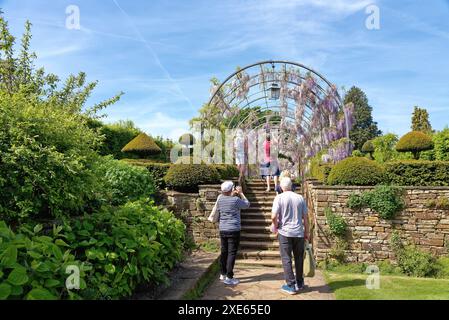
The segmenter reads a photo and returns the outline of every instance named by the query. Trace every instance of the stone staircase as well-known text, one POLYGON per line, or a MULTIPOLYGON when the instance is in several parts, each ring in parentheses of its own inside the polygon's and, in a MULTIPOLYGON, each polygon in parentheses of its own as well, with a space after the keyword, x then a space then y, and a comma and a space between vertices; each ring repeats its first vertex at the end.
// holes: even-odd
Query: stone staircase
MULTIPOLYGON (((272 204, 276 194, 272 189, 270 192, 265 192, 266 186, 262 179, 246 181, 246 187, 245 194, 251 204, 251 208, 241 211, 241 222, 242 226, 240 247, 238 257, 237 264, 242 265, 254 265, 280 267, 281 263, 279 251, 279 244, 276 236, 270 232, 271 218, 271 212, 272 204)), ((270 187, 273 189, 273 183, 270 187)))

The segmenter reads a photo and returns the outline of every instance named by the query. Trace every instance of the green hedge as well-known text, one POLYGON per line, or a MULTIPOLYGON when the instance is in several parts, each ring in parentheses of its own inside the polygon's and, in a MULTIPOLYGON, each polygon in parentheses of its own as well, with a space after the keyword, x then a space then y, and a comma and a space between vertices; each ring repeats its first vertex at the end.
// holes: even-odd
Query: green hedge
POLYGON ((380 165, 373 161, 363 157, 349 157, 334 165, 329 174, 326 182, 330 185, 350 185, 363 186, 376 185, 380 183, 384 180, 384 170, 380 165))
POLYGON ((171 165, 170 163, 159 163, 152 160, 136 159, 125 159, 121 160, 134 165, 144 167, 147 169, 152 177, 157 188, 161 189, 165 188, 165 183, 164 178, 168 171, 171 165))
POLYGON ((385 163, 386 175, 386 181, 392 184, 404 186, 449 186, 449 161, 420 161, 409 160, 405 161, 396 161, 385 163))
POLYGON ((169 169, 164 179, 167 186, 168 187, 175 190, 189 192, 196 192, 198 189, 198 185, 203 184, 207 184, 218 183, 220 180, 220 176, 217 170, 211 166, 203 164, 173 164, 169 169))
POLYGON ((220 179, 225 180, 233 178, 239 177, 239 172, 238 168, 234 165, 224 164, 217 164, 213 165, 210 165, 218 171, 220 178, 220 179))

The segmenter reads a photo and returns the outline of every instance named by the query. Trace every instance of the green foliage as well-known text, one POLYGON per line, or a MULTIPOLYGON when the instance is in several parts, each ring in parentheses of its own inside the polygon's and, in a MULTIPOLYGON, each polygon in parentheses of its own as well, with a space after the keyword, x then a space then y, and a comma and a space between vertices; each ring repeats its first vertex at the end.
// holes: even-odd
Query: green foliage
POLYGON ((143 197, 152 197, 156 192, 155 184, 149 171, 144 168, 132 165, 122 161, 116 160, 111 157, 104 157, 101 164, 98 169, 99 173, 99 176, 103 178, 104 183, 103 187, 110 204, 117 205, 123 204, 129 201, 136 200, 143 197))
POLYGON ((1 161, 0 172, 0 187, 2 191, 0 198, 0 213, 10 219, 22 219, 32 216, 60 216, 66 213, 79 212, 86 201, 90 200, 98 186, 93 166, 98 157, 95 150, 100 140, 96 132, 87 126, 85 117, 68 110, 65 106, 29 97, 21 93, 10 95, 0 91, 0 157, 1 161))
POLYGON ((322 160, 322 156, 327 152, 323 150, 313 157, 310 162, 310 171, 309 173, 311 177, 323 183, 327 183, 327 179, 330 172, 332 168, 333 164, 323 163, 322 160))
POLYGON ((354 115, 355 119, 354 124, 350 132, 350 138, 354 143, 354 148, 360 150, 365 142, 374 138, 380 135, 381 133, 377 126, 377 123, 373 121, 372 112, 372 107, 369 105, 368 100, 366 95, 361 89, 356 87, 352 87, 346 94, 344 100, 344 104, 353 103, 354 105, 354 115))
POLYGON ((2 191, 0 197, 0 215, 9 220, 24 220, 29 217, 54 217, 70 214, 76 214, 85 209, 85 204, 92 200, 98 188, 97 178, 93 170, 97 157, 96 151, 101 143, 101 135, 87 125, 97 111, 117 101, 120 95, 91 106, 86 105, 86 101, 96 86, 96 82, 88 83, 84 73, 69 76, 62 86, 57 75, 45 73, 43 69, 36 70, 34 66, 35 55, 29 49, 31 36, 29 23, 27 23, 20 52, 16 53, 13 46, 15 39, 10 33, 6 22, 0 14, 0 151, 0 187, 2 191))
POLYGON ((333 213, 331 209, 328 207, 326 208, 325 209, 325 213, 326 221, 329 227, 331 234, 337 237, 342 237, 346 236, 347 224, 344 218, 333 213))
POLYGON ((403 273, 409 276, 420 277, 424 277, 433 276, 438 273, 438 269, 435 257, 429 253, 419 249, 413 246, 404 246, 404 245, 398 232, 394 232, 391 237, 390 242, 391 247, 395 254, 397 262, 399 267, 403 273))
POLYGON ((222 164, 213 164, 215 165, 210 165, 217 170, 221 180, 226 180, 237 177, 239 176, 239 172, 238 168, 234 165, 222 164))
POLYGON ((375 162, 366 158, 354 157, 350 157, 341 161, 332 167, 326 182, 330 185, 357 185, 361 186, 378 184, 382 182, 384 178, 384 171, 382 167, 375 162))
POLYGON ((434 148, 435 160, 445 161, 449 161, 449 128, 446 127, 445 129, 434 134, 433 139, 434 144, 434 148))
POLYGON ((119 208, 104 209, 100 212, 85 216, 82 220, 78 221, 65 223, 65 230, 70 247, 79 260, 86 261, 92 268, 85 274, 86 288, 79 293, 85 299, 115 299, 130 296, 137 285, 145 282, 160 283, 167 280, 166 275, 182 257, 185 225, 167 210, 157 207, 150 202, 140 200, 135 202, 130 202, 119 208))
POLYGON ((198 185, 205 184, 216 183, 220 181, 220 176, 216 169, 208 165, 202 164, 173 164, 169 169, 164 179, 167 187, 180 191, 198 191, 198 185))
POLYGON ((100 148, 99 153, 104 156, 108 155, 112 155, 115 159, 121 159, 129 156, 121 151, 124 146, 130 141, 136 137, 141 131, 136 127, 132 121, 128 120, 129 121, 118 121, 117 123, 109 124, 104 125, 100 123, 100 133, 104 135, 105 138, 100 148))
POLYGON ((449 161, 419 161, 407 160, 405 161, 396 161, 385 163, 386 181, 389 183, 402 186, 449 186, 449 161))
POLYGON ((353 157, 364 157, 364 153, 359 150, 353 150, 352 154, 350 155, 353 157))
POLYGON ((384 219, 393 219, 396 214, 404 208, 404 202, 402 196, 403 191, 400 188, 391 186, 377 186, 374 190, 365 192, 361 194, 351 194, 346 205, 353 210, 357 210, 368 207, 380 215, 380 217, 384 219))
POLYGON ((373 156, 376 161, 377 162, 382 164, 386 162, 394 159, 398 159, 400 154, 396 151, 395 147, 398 141, 398 136, 391 133, 390 133, 377 137, 371 141, 374 148, 373 156))
MULTIPOLYGON (((61 231, 61 227, 53 227, 52 231, 45 234, 41 225, 23 225, 19 232, 13 232, 4 221, 0 221, 0 300, 9 299, 65 299, 79 299, 78 293, 66 289, 65 282, 67 277, 66 266, 78 266, 80 270, 80 275, 82 279, 89 268, 78 261, 67 247, 65 236, 61 231)), ((85 282, 81 280, 80 288, 85 289, 85 282)))
POLYGON ((160 154, 162 151, 161 149, 152 138, 145 133, 141 132, 133 139, 122 148, 121 152, 127 152, 136 154, 140 156, 144 156, 160 154))
POLYGON ((170 168, 171 164, 167 163, 156 163, 152 160, 138 159, 123 159, 123 161, 136 166, 145 167, 149 172, 152 177, 155 184, 158 189, 165 188, 165 183, 164 178, 167 173, 169 168, 170 168))
POLYGON ((426 207, 428 207, 430 209, 445 210, 449 210, 449 199, 445 197, 440 197, 436 199, 428 200, 426 203, 426 207))
POLYGON ((399 152, 412 152, 416 160, 419 159, 420 152, 433 149, 433 142, 431 137, 425 133, 418 131, 412 131, 403 136, 398 142, 395 149, 399 152))
POLYGON ((426 133, 431 133, 432 129, 429 119, 429 115, 426 109, 415 106, 414 109, 412 117, 412 121, 411 130, 414 131, 420 131, 426 133))
POLYGON ((330 263, 345 263, 346 261, 346 251, 348 247, 348 242, 344 239, 340 238, 336 238, 334 244, 331 249, 327 258, 329 264, 330 263))
POLYGON ((369 155, 371 160, 372 158, 373 160, 373 152, 375 151, 374 146, 372 142, 372 140, 369 140, 365 142, 362 147, 362 152, 370 154, 369 155))

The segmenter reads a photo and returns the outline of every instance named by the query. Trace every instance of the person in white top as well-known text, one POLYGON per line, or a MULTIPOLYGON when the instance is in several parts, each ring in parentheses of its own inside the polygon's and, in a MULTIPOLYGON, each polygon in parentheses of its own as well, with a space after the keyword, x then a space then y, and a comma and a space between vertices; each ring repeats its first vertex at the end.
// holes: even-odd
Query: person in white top
POLYGON ((235 158, 235 162, 238 168, 239 172, 239 183, 240 187, 243 183, 245 166, 245 139, 242 130, 238 130, 234 141, 235 158))
POLYGON ((286 284, 282 286, 281 291, 291 294, 295 294, 304 287, 303 271, 304 249, 305 242, 308 238, 309 232, 309 228, 307 212, 307 205, 303 197, 296 193, 292 192, 292 183, 291 179, 287 177, 283 177, 280 182, 283 193, 277 195, 273 201, 272 214, 272 224, 271 229, 273 233, 278 233, 280 251, 286 284), (296 275, 293 273, 292 260, 292 252, 295 260, 296 275))

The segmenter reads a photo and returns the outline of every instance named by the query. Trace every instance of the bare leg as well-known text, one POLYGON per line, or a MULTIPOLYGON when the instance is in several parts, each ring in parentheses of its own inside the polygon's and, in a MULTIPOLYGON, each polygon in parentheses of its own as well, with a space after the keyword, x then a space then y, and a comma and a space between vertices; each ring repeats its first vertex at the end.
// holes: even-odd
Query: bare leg
POLYGON ((243 184, 244 176, 244 172, 245 168, 243 164, 239 164, 238 166, 239 172, 239 185, 242 186, 243 184))
POLYGON ((270 176, 268 176, 270 175, 266 176, 267 189, 266 190, 268 193, 270 190, 270 176))
POLYGON ((279 177, 278 176, 274 176, 274 181, 275 189, 276 191, 279 183, 279 177))

